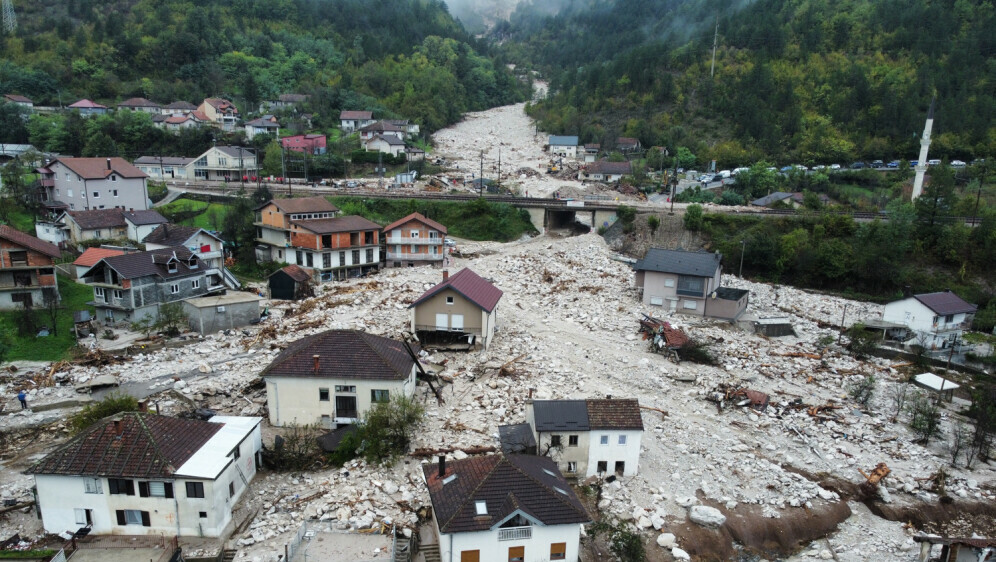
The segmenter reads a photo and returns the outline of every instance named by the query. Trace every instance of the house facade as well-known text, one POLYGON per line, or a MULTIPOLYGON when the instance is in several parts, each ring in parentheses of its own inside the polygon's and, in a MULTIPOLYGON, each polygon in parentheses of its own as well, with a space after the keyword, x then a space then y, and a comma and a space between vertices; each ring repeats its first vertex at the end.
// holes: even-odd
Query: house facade
POLYGON ((142 112, 152 114, 159 114, 163 111, 161 105, 144 98, 137 97, 135 98, 131 98, 122 102, 117 105, 118 110, 129 110, 142 112))
POLYGON ((127 227, 122 210, 117 208, 105 209, 81 211, 67 211, 61 219, 65 226, 70 240, 76 244, 89 240, 112 240, 123 239, 127 237, 127 227))
POLYGON ((258 175, 257 160, 255 150, 237 146, 213 146, 187 166, 185 174, 187 178, 206 180, 232 182, 239 181, 245 177, 254 177, 258 175))
POLYGON ((579 179, 585 181, 615 182, 623 177, 633 174, 630 161, 616 162, 612 162, 605 160, 600 160, 587 165, 579 174, 579 179))
POLYGON ((59 158, 38 169, 40 176, 40 198, 44 201, 63 203, 70 210, 78 211, 104 209, 145 210, 150 208, 147 190, 148 175, 120 157, 110 158, 59 158))
POLYGON ((163 222, 141 239, 147 250, 160 250, 180 246, 195 254, 209 268, 224 269, 224 257, 223 240, 218 236, 198 227, 169 224, 163 222))
POLYGON ((345 111, 341 111, 340 116, 341 130, 347 134, 374 123, 372 116, 372 112, 368 111, 354 111, 349 110, 345 111))
POLYGON ((274 272, 267 278, 267 282, 270 299, 295 300, 314 296, 314 291, 312 285, 312 274, 310 270, 306 270, 296 265, 288 265, 274 272))
POLYGON ((358 129, 361 141, 368 141, 377 136, 392 136, 403 141, 406 136, 406 131, 401 127, 392 124, 386 121, 378 121, 358 129))
POLYGON ((194 162, 195 158, 175 157, 141 156, 134 161, 134 165, 140 170, 151 178, 159 180, 188 179, 187 173, 188 167, 194 162))
POLYGON ((596 161, 600 150, 600 144, 584 144, 584 163, 592 163, 596 161))
POLYGON ((578 152, 577 153, 579 140, 577 136, 549 136, 549 152, 553 155, 570 158, 577 158, 578 152))
POLYGON ((281 145, 284 149, 299 152, 303 152, 314 155, 318 155, 325 154, 327 149, 327 139, 326 135, 314 134, 302 134, 281 138, 281 145))
POLYGON ((409 267, 417 265, 428 265, 436 267, 443 267, 445 259, 445 249, 444 242, 447 232, 447 228, 439 223, 431 220, 418 213, 413 213, 386 226, 383 230, 386 247, 386 260, 387 267, 409 267))
POLYGON ((672 313, 682 313, 728 319, 732 320, 740 317, 746 309, 748 303, 746 291, 733 289, 721 290, 722 255, 718 253, 696 252, 650 248, 644 257, 634 265, 636 287, 641 290, 643 305, 659 306, 672 313))
POLYGON ((405 144, 403 140, 393 135, 376 135, 369 139, 361 141, 361 145, 367 152, 379 152, 391 155, 395 157, 405 153, 405 144))
POLYGON ((13 309, 23 306, 42 306, 47 294, 59 298, 57 279, 53 261, 61 256, 61 251, 54 245, 17 230, 7 225, 0 225, 0 309, 13 309))
POLYGON ((82 99, 67 106, 70 111, 74 110, 80 113, 80 115, 85 117, 93 115, 102 115, 108 113, 108 108, 101 104, 96 103, 88 99, 82 99))
POLYGON ((184 115, 197 110, 198 106, 186 101, 177 101, 167 105, 162 108, 162 113, 169 115, 184 115))
POLYGON ((280 125, 277 120, 273 115, 265 115, 245 123, 246 140, 252 140, 256 135, 263 134, 270 134, 276 137, 279 133, 280 125))
POLYGON ((221 98, 206 98, 197 109, 200 112, 214 125, 226 131, 234 131, 239 120, 239 109, 231 102, 221 98))
POLYGON ((626 153, 638 151, 642 148, 642 146, 639 140, 635 138, 623 137, 616 138, 616 148, 621 152, 626 153))
POLYGON ((442 282, 431 288, 409 306, 411 330, 418 335, 420 341, 437 343, 460 342, 487 348, 494 337, 498 316, 498 304, 503 294, 501 290, 466 267, 451 277, 444 269, 442 282))
POLYGON ((21 95, 15 94, 4 94, 3 99, 8 103, 12 103, 29 109, 33 109, 34 105, 31 99, 21 95))
POLYGON ((969 330, 978 306, 967 302, 948 289, 942 292, 919 294, 886 304, 883 313, 883 321, 906 326, 914 335, 906 343, 908 345, 921 345, 928 349, 945 349, 955 345, 965 331, 969 330))
POLYGON ((414 360, 399 341, 354 330, 330 330, 295 341, 275 358, 260 374, 265 379, 270 423, 275 426, 317 424, 330 429, 343 425, 355 424, 376 403, 388 402, 393 396, 413 396, 416 384, 416 368, 414 360))
POLYGON ((585 400, 558 400, 526 401, 526 420, 532 431, 538 455, 551 457, 562 473, 569 477, 584 478, 599 475, 615 474, 621 476, 632 476, 638 473, 643 426, 639 403, 636 399, 589 399, 585 400))
POLYGON ((258 469, 262 444, 260 429, 261 418, 216 416, 207 421, 173 418, 140 411, 117 414, 97 422, 26 470, 35 478, 38 504, 46 531, 55 534, 90 526, 94 535, 165 535, 219 537, 232 529, 232 509, 247 490, 258 469))
MULTIPOLYGON (((518 562, 578 561, 581 527, 592 520, 553 460, 539 456, 523 455, 486 455, 448 462, 442 457, 438 463, 423 465, 423 478, 429 491, 433 510, 431 523, 442 562, 518 562)), ((423 539, 423 548, 430 543, 423 539)))

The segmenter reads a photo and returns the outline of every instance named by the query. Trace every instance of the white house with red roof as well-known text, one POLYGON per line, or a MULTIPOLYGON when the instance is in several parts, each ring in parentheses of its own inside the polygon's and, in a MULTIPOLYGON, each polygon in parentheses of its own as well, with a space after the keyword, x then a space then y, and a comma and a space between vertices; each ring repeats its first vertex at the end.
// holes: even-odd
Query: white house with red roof
POLYGON ((98 115, 102 115, 108 112, 107 106, 94 102, 88 99, 82 99, 68 106, 68 109, 78 111, 83 116, 98 115))
POLYGON ((463 345, 487 348, 494 336, 497 321, 498 305, 503 292, 467 267, 452 276, 448 276, 448 270, 443 270, 443 281, 431 288, 409 306, 411 330, 416 333, 423 345, 463 345))
POLYGON ((83 277, 87 271, 95 265, 103 258, 124 255, 124 251, 115 249, 91 247, 86 249, 72 264, 75 266, 77 282, 85 284, 83 277))
POLYGON ((55 534, 89 527, 92 534, 201 536, 210 537, 224 536, 233 526, 232 511, 256 474, 262 446, 259 417, 214 416, 208 421, 179 419, 141 411, 124 413, 105 418, 84 430, 30 467, 25 473, 34 475, 38 505, 46 532, 55 534))
POLYGON ((882 321, 905 326, 914 334, 905 345, 922 345, 929 350, 949 348, 958 340, 964 331, 969 330, 977 310, 977 305, 969 303, 950 290, 940 292, 917 294, 885 305, 882 321))
POLYGON ((374 123, 371 111, 363 111, 345 110, 340 113, 341 130, 346 133, 350 133, 361 128, 374 123))

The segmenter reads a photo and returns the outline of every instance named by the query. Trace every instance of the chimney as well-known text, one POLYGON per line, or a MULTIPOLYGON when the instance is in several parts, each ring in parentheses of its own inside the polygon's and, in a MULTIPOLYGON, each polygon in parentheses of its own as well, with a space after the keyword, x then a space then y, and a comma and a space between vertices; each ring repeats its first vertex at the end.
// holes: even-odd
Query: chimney
POLYGON ((107 170, 112 170, 111 161, 110 157, 106 159, 107 166, 107 170))
POLYGON ((445 455, 438 455, 438 478, 444 478, 446 470, 445 461, 445 455))
POLYGON ((139 400, 137 404, 139 412, 147 413, 148 411, 148 401, 146 400, 139 400))
POLYGON ((320 356, 319 354, 315 354, 314 356, 313 354, 313 367, 316 374, 320 373, 319 372, 320 360, 320 356))
POLYGON ((443 275, 443 280, 444 282, 448 280, 449 276, 448 269, 444 269, 442 273, 443 275))

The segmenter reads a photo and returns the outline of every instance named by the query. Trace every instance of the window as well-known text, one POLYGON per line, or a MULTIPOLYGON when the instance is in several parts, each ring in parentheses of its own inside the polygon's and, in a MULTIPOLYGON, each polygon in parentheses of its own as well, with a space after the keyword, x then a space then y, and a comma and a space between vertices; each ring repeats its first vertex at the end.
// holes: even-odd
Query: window
POLYGON ((71 188, 67 188, 67 196, 71 198, 74 197, 73 189, 71 188))
POLYGON ((172 498, 174 497, 173 490, 173 484, 171 483, 157 481, 143 482, 138 483, 140 497, 149 497, 172 498))
POLYGON ((607 435, 601 435, 600 438, 600 444, 603 445, 607 445, 609 442, 609 436, 607 435))
POLYGON ((374 403, 384 403, 389 402, 389 390, 382 390, 372 389, 371 392, 371 401, 374 403))
POLYGON ((598 461, 597 464, 597 472, 599 473, 603 473, 607 472, 607 461, 598 461))
POLYGON ((329 389, 327 388, 319 388, 319 400, 322 401, 330 401, 330 396, 329 389))
POLYGON ((339 266, 344 266, 346 263, 346 252, 344 251, 340 251, 339 254, 339 266))
POLYGON ((658 296, 651 296, 649 300, 649 305, 662 306, 663 304, 663 298, 658 296))
POLYGON ((84 526, 87 524, 86 519, 86 509, 76 508, 74 509, 75 517, 75 521, 77 525, 84 526))
POLYGON ((525 559, 524 554, 524 546, 518 546, 516 547, 510 547, 509 549, 508 562, 524 562, 525 559))
POLYGON ((140 525, 148 527, 151 526, 149 512, 136 510, 116 510, 117 522, 120 525, 140 525))
POLYGON ((954 315, 946 315, 945 318, 945 323, 950 323, 953 321, 954 315))
POLYGON ((200 280, 198 279, 196 279, 191 281, 191 285, 192 289, 198 289, 200 286, 200 280))
POLYGON ((109 493, 113 495, 126 495, 135 496, 134 481, 125 479, 118 479, 108 478, 109 489, 109 493))
POLYGON ((669 288, 673 288, 675 285, 675 280, 672 278, 666 278, 664 281, 664 286, 669 288))
POLYGON ((418 230, 411 230, 410 233, 410 237, 414 239, 418 239, 420 234, 418 230))
POLYGON ((28 266, 27 255, 27 251, 9 251, 8 254, 12 266, 28 266))
POLYGON ((627 442, 627 436, 625 435, 619 435, 618 438, 618 444, 621 445, 625 445, 627 442))
POLYGON ((233 451, 233 458, 237 460, 241 457, 241 450, 240 452, 241 443, 240 445, 236 447, 233 451))
POLYGON ((360 251, 358 250, 353 250, 351 253, 352 265, 355 265, 360 264, 360 251))
POLYGON ((356 387, 351 385, 346 386, 344 385, 337 385, 334 390, 338 393, 356 393, 356 387))
POLYGON ((577 472, 577 462, 571 461, 570 460, 567 464, 567 472, 572 474, 577 472))
POLYGON ((235 496, 235 486, 234 482, 230 482, 229 485, 229 494, 230 498, 235 496))
POLYGON ((102 494, 102 486, 100 478, 84 478, 84 483, 85 493, 90 494, 102 494))
POLYGON ((568 446, 573 447, 577 447, 578 445, 579 440, 579 436, 577 435, 569 435, 568 442, 568 446))
POLYGON ((322 264, 323 268, 330 268, 331 266, 331 253, 323 253, 322 258, 322 264))
POLYGON ((116 175, 111 174, 110 179, 112 182, 116 182, 117 180, 116 175))
POLYGON ((112 294, 113 294, 113 298, 119 300, 123 299, 123 292, 124 291, 115 289, 112 294))
POLYGON ((306 253, 306 261, 307 267, 311 268, 314 267, 314 254, 310 253, 306 253))
POLYGON ((453 305, 454 303, 454 297, 452 296, 447 296, 446 299, 446 304, 449 305, 453 305))
POLYGON ((552 543, 550 549, 550 560, 566 560, 566 543, 552 543))
POLYGON ((475 504, 476 515, 487 515, 487 506, 486 502, 482 500, 477 500, 475 504))
POLYGON ((367 249, 366 252, 366 263, 373 263, 374 261, 374 250, 372 249, 367 249))
POLYGON ((202 518, 207 518, 207 512, 205 512, 201 511, 200 513, 199 511, 199 517, 202 518))
POLYGON ((553 447, 557 447, 561 446, 561 436, 559 435, 552 435, 551 438, 551 446, 553 447))
POLYGON ((93 191, 92 194, 93 198, 99 198, 99 191, 93 191))
POLYGON ((204 498, 204 486, 202 482, 186 482, 186 498, 204 498))
POLYGON ((684 302, 683 300, 683 308, 691 310, 693 310, 697 309, 697 303, 698 302, 694 301, 685 300, 684 302))
POLYGON ((168 272, 171 273, 176 273, 178 269, 178 266, 176 261, 171 260, 167 265, 168 272))
POLYGON ((118 191, 119 190, 116 189, 112 190, 112 194, 114 197, 118 197, 119 195, 118 191))
POLYGON ((173 294, 177 294, 179 291, 179 284, 172 284, 171 287, 171 293, 173 294))
POLYGON ((94 291, 95 299, 98 300, 104 300, 105 298, 105 289, 101 287, 94 287, 94 291))
POLYGON ((704 278, 692 276, 678 276, 677 290, 678 294, 693 296, 703 296, 704 292, 704 278))

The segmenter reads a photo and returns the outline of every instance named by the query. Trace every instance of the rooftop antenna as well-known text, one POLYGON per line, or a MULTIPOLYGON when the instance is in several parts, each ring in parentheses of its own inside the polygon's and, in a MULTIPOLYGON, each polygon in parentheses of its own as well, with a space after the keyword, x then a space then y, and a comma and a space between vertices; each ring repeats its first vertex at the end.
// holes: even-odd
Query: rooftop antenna
POLYGON ((2 21, 4 30, 8 33, 13 34, 17 26, 16 14, 13 9, 12 0, 2 0, 2 21))
POLYGON ((921 146, 919 157, 916 168, 916 173, 911 198, 913 202, 922 194, 924 177, 926 171, 928 166, 928 151, 931 140, 930 136, 931 134, 934 117, 934 111, 936 95, 932 100, 929 108, 924 131, 920 142, 921 146))

